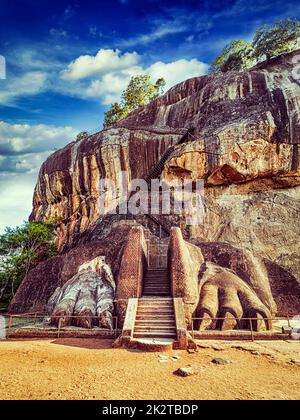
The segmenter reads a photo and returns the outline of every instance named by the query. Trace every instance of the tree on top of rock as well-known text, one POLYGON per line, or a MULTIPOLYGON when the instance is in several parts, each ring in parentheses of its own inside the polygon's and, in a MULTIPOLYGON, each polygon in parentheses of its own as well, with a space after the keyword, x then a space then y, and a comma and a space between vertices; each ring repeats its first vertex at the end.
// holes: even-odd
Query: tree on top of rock
POLYGON ((247 42, 242 40, 235 40, 224 48, 222 52, 213 62, 210 69, 211 73, 221 72, 236 71, 240 71, 244 70, 248 68, 253 64, 253 60, 252 56, 253 52, 253 46, 251 42, 247 42))
POLYGON ((164 79, 160 78, 153 84, 151 81, 150 75, 137 75, 139 76, 132 77, 127 88, 122 94, 120 103, 113 103, 110 109, 105 113, 104 128, 106 128, 116 123, 126 117, 131 112, 136 109, 149 103, 162 94, 166 83, 164 79))
POLYGON ((300 24, 298 20, 289 18, 276 22, 272 25, 264 25, 257 30, 253 42, 248 42, 241 40, 235 40, 223 49, 222 53, 213 61, 210 69, 212 73, 235 71, 241 71, 249 69, 258 62, 264 60, 268 60, 283 53, 293 51, 299 46, 300 30, 300 24))
POLYGON ((258 61, 265 58, 268 60, 275 56, 279 55, 283 53, 292 51, 299 46, 300 28, 300 24, 298 20, 289 18, 287 19, 278 21, 273 25, 265 25, 258 29, 254 38, 253 44, 254 48, 254 56, 258 61))

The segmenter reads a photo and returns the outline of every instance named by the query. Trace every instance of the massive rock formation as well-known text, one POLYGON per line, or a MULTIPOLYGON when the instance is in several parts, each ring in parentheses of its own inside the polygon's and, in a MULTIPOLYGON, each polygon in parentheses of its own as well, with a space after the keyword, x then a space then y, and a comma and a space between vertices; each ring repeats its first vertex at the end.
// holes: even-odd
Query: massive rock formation
MULTIPOLYGON (((184 179, 194 181, 200 178, 205 181, 205 195, 204 224, 188 228, 184 217, 162 216, 157 218, 166 229, 175 225, 182 227, 186 239, 201 248, 207 260, 230 269, 229 260, 237 259, 239 254, 245 252, 263 262, 269 276, 273 294, 280 313, 297 313, 300 309, 300 260, 299 256, 300 214, 300 83, 292 75, 292 59, 297 52, 279 57, 248 72, 197 77, 181 83, 150 104, 135 111, 114 127, 95 134, 77 143, 72 143, 51 156, 42 166, 35 192, 31 220, 57 219, 58 242, 61 255, 39 266, 25 279, 11 305, 13 311, 42 308, 57 286, 62 285, 74 275, 80 264, 88 260, 81 257, 85 253, 107 256, 117 278, 122 247, 129 228, 118 223, 122 217, 115 216, 103 217, 98 207, 100 179, 107 178, 118 181, 122 171, 126 173, 126 183, 135 178, 146 178, 163 157, 161 179, 168 181, 184 179), (50 275, 46 280, 40 275, 46 268, 50 275), (77 254, 76 268, 71 257, 77 254), (67 279, 63 274, 66 270, 70 275, 67 279)), ((138 221, 157 233, 155 221, 140 217, 138 221)), ((247 270, 240 266, 239 277, 247 276, 247 270)))

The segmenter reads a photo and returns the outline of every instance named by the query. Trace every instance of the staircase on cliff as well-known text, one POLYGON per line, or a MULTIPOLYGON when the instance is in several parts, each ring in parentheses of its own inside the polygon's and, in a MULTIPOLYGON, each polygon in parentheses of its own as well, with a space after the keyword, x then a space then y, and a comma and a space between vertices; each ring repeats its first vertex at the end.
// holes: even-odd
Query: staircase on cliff
MULTIPOLYGON (((151 192, 151 181, 155 179, 159 179, 164 169, 165 164, 171 155, 175 150, 177 146, 186 142, 192 141, 196 139, 193 134, 194 130, 192 129, 187 129, 184 135, 172 146, 167 149, 160 159, 154 166, 149 173, 145 179, 147 183, 149 192, 151 192)), ((154 215, 149 212, 144 214, 144 215, 149 221, 154 223, 158 227, 159 231, 159 237, 161 238, 163 234, 169 236, 170 232, 169 227, 162 223, 159 217, 154 215)), ((129 213, 123 217, 126 219, 131 220, 137 218, 129 213)), ((135 192, 131 192, 128 201, 134 193, 135 192)))
POLYGON ((176 339, 176 327, 173 300, 172 298, 150 297, 144 297, 139 299, 134 329, 133 338, 143 339, 146 338, 159 338, 176 339))
POLYGON ((138 304, 133 337, 140 339, 148 338, 161 339, 176 339, 176 326, 173 299, 171 297, 171 290, 169 277, 167 267, 167 262, 166 247, 164 241, 157 241, 153 243, 153 237, 149 244, 151 255, 148 256, 148 268, 144 276, 143 283, 143 297, 139 299, 138 304))
POLYGON ((147 297, 148 296, 158 296, 162 297, 164 296, 168 297, 171 295, 170 284, 168 276, 168 272, 166 268, 149 268, 146 272, 144 277, 143 286, 143 296, 147 297))

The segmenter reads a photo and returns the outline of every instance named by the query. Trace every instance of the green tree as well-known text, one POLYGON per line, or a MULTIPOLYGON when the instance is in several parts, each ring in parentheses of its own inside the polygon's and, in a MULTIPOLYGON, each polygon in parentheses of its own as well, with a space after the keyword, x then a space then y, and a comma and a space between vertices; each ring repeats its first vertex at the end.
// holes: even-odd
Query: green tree
POLYGON ((0 236, 0 307, 6 307, 14 295, 18 287, 23 279, 29 272, 33 268, 40 262, 45 260, 50 257, 56 255, 57 251, 55 240, 54 226, 50 223, 34 222, 25 222, 22 226, 14 228, 7 228, 4 234, 0 236))
POLYGON ((132 77, 127 88, 122 94, 120 103, 113 103, 110 109, 105 113, 104 128, 108 127, 125 118, 129 113, 138 108, 147 104, 155 99, 162 94, 166 83, 164 79, 160 78, 153 84, 151 81, 150 75, 137 75, 139 76, 132 77))
POLYGON ((254 57, 258 60, 269 59, 280 54, 294 50, 299 46, 298 40, 300 36, 300 25, 299 20, 287 18, 288 19, 281 20, 272 25, 264 25, 257 30, 253 43, 254 49, 254 57))
POLYGON ((83 131, 79 133, 76 137, 75 142, 77 142, 81 141, 85 139, 89 136, 89 133, 85 131, 83 131))
POLYGON ((223 72, 234 71, 241 71, 246 69, 250 67, 253 63, 252 52, 253 54, 253 47, 251 42, 247 42, 242 40, 235 40, 224 48, 222 52, 213 62, 210 69, 211 73, 223 72))
POLYGON ((127 116, 129 112, 130 112, 126 106, 116 102, 111 105, 111 107, 105 114, 104 124, 104 128, 106 128, 112 125, 113 125, 127 116))

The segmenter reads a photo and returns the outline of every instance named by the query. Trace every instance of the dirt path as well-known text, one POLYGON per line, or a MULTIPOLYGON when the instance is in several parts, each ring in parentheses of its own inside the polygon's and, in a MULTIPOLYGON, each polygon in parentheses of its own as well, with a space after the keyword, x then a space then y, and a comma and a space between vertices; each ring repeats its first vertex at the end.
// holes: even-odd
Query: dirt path
POLYGON ((300 399, 300 365, 288 363, 293 358, 300 359, 300 343, 263 343, 260 351, 257 346, 241 349, 237 349, 230 346, 214 350, 209 342, 208 348, 199 349, 199 353, 191 354, 181 351, 169 353, 180 356, 180 360, 159 363, 159 353, 145 353, 111 348, 111 340, 75 339, 60 339, 58 340, 17 341, 0 341, 0 399, 174 399, 300 399), (174 370, 190 364, 199 374, 186 378, 177 377, 173 374, 174 370), (220 366, 212 364, 211 360, 217 356, 233 361, 230 365, 220 366))

